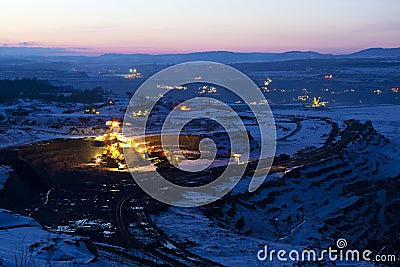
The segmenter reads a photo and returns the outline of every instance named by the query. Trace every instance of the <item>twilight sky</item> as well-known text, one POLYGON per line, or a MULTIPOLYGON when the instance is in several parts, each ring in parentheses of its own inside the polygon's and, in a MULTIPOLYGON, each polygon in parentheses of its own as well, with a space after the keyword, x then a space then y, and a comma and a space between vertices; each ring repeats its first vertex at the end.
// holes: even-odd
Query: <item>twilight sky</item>
POLYGON ((64 48, 86 54, 117 53, 167 53, 218 50, 225 50, 247 52, 281 52, 291 50, 312 50, 324 53, 346 53, 370 47, 400 47, 400 0, 215 0, 106 0, 37 0, 33 1, 13 0, 0 1, 0 46, 18 46, 64 48))

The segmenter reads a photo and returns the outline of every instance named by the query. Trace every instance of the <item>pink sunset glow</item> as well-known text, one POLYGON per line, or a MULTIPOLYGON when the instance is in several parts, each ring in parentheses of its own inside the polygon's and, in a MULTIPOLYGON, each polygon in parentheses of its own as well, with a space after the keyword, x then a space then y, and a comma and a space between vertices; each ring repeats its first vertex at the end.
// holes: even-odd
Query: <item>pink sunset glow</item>
POLYGON ((181 0, 163 1, 159 0, 141 1, 56 1, 40 0, 38 1, 11 1, 1 4, 2 15, 0 19, 0 45, 6 46, 45 47, 63 48, 77 54, 93 55, 107 53, 183 53, 197 51, 224 50, 243 52, 280 52, 292 50, 312 50, 325 53, 346 53, 369 47, 397 47, 400 43, 400 20, 396 12, 400 9, 400 2, 395 0, 386 0, 384 6, 380 0, 329 1, 296 0, 270 1, 255 0, 251 1, 185 1, 181 0))

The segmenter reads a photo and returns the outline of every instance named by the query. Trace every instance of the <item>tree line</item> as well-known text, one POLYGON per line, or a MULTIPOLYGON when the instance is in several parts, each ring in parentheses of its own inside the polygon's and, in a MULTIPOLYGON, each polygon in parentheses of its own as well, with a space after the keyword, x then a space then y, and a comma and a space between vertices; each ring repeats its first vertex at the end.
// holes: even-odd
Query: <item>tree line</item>
POLYGON ((88 104, 104 102, 105 100, 105 90, 101 87, 96 87, 92 89, 79 90, 71 87, 68 87, 52 85, 49 81, 36 79, 37 78, 24 78, 20 79, 6 79, 0 80, 0 103, 14 102, 18 99, 23 99, 42 100, 50 102, 71 102, 88 104))

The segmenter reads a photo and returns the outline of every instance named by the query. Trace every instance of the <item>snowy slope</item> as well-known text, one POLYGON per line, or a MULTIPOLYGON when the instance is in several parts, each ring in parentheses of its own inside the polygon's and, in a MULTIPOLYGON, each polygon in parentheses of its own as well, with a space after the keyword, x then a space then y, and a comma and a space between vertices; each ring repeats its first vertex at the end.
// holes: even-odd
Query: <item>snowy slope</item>
POLYGON ((97 259, 87 248, 82 237, 54 233, 43 230, 39 223, 31 218, 22 216, 0 208, 0 265, 9 266, 70 266, 74 265, 85 266, 107 266, 107 264, 97 259))
MULTIPOLYGON (((172 238, 184 243, 189 240, 195 242, 189 249, 193 252, 229 266, 265 266, 266 262, 258 262, 256 252, 266 243, 272 249, 291 249, 304 248, 325 249, 335 243, 340 238, 346 238, 350 249, 368 249, 374 252, 399 254, 396 238, 399 234, 399 215, 398 211, 400 195, 398 191, 399 183, 400 166, 397 161, 399 150, 394 144, 374 130, 371 123, 366 123, 358 138, 350 143, 339 153, 317 161, 305 164, 280 175, 274 174, 264 182, 263 186, 253 193, 243 193, 243 190, 235 189, 233 193, 209 207, 196 210, 173 208, 155 218, 156 224, 172 238)), ((272 266, 293 266, 289 264, 274 262, 272 266)), ((356 265, 369 266, 364 262, 356 265)), ((347 266, 354 266, 352 262, 347 266)))

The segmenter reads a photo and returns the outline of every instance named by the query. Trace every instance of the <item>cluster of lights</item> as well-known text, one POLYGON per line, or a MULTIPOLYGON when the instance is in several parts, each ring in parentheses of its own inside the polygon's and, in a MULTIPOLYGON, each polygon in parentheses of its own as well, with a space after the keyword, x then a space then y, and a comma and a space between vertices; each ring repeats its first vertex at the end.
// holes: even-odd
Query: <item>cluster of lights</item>
POLYGON ((199 94, 203 94, 207 93, 211 94, 212 93, 216 93, 217 91, 218 90, 214 87, 212 86, 208 87, 210 86, 203 86, 198 88, 202 91, 199 91, 199 94))
MULTIPOLYGON (((398 87, 394 87, 389 90, 394 93, 398 93, 399 92, 399 88, 398 87)), ((379 89, 375 89, 377 90, 373 90, 373 92, 379 95, 379 94, 383 93, 383 91, 379 89)))
POLYGON ((264 86, 262 87, 265 92, 269 92, 268 86, 272 81, 273 80, 268 77, 264 82, 264 86))
POLYGON ((319 96, 318 98, 314 97, 313 100, 312 107, 315 108, 322 107, 326 107, 327 103, 328 102, 321 101, 321 99, 319 96))
POLYGON ((140 111, 133 112, 132 115, 134 117, 147 117, 149 113, 149 110, 138 110, 140 111))
POLYGON ((233 153, 234 159, 236 163, 236 164, 240 165, 246 163, 243 161, 241 161, 242 154, 236 153, 234 153, 234 155, 233 153))
POLYGON ((189 111, 193 109, 185 105, 181 105, 183 106, 180 106, 180 110, 183 111, 189 111))
POLYGON ((87 114, 95 114, 99 115, 100 113, 101 112, 95 109, 97 108, 92 107, 94 108, 87 109, 86 108, 84 113, 87 114))
POLYGON ((165 85, 160 84, 156 86, 157 88, 161 89, 174 90, 172 89, 183 90, 187 90, 187 87, 186 86, 176 85, 177 86, 165 85))
POLYGON ((308 95, 301 95, 300 97, 299 95, 297 99, 303 101, 307 101, 309 99, 308 95))
POLYGON ((129 71, 129 73, 126 77, 129 79, 141 78, 142 77, 140 72, 136 71, 138 70, 134 68, 133 70, 132 67, 129 71))
POLYGON ((163 97, 163 95, 164 94, 160 93, 156 96, 147 96, 144 98, 149 99, 157 99, 158 101, 158 99, 163 97))
POLYGON ((119 121, 114 120, 112 121, 107 121, 106 124, 109 128, 106 133, 101 139, 105 145, 103 153, 95 156, 95 163, 98 167, 104 164, 107 164, 110 159, 117 164, 119 169, 125 169, 126 165, 124 161, 125 160, 124 156, 122 152, 122 147, 120 146, 119 135, 120 130, 121 126, 119 121))

